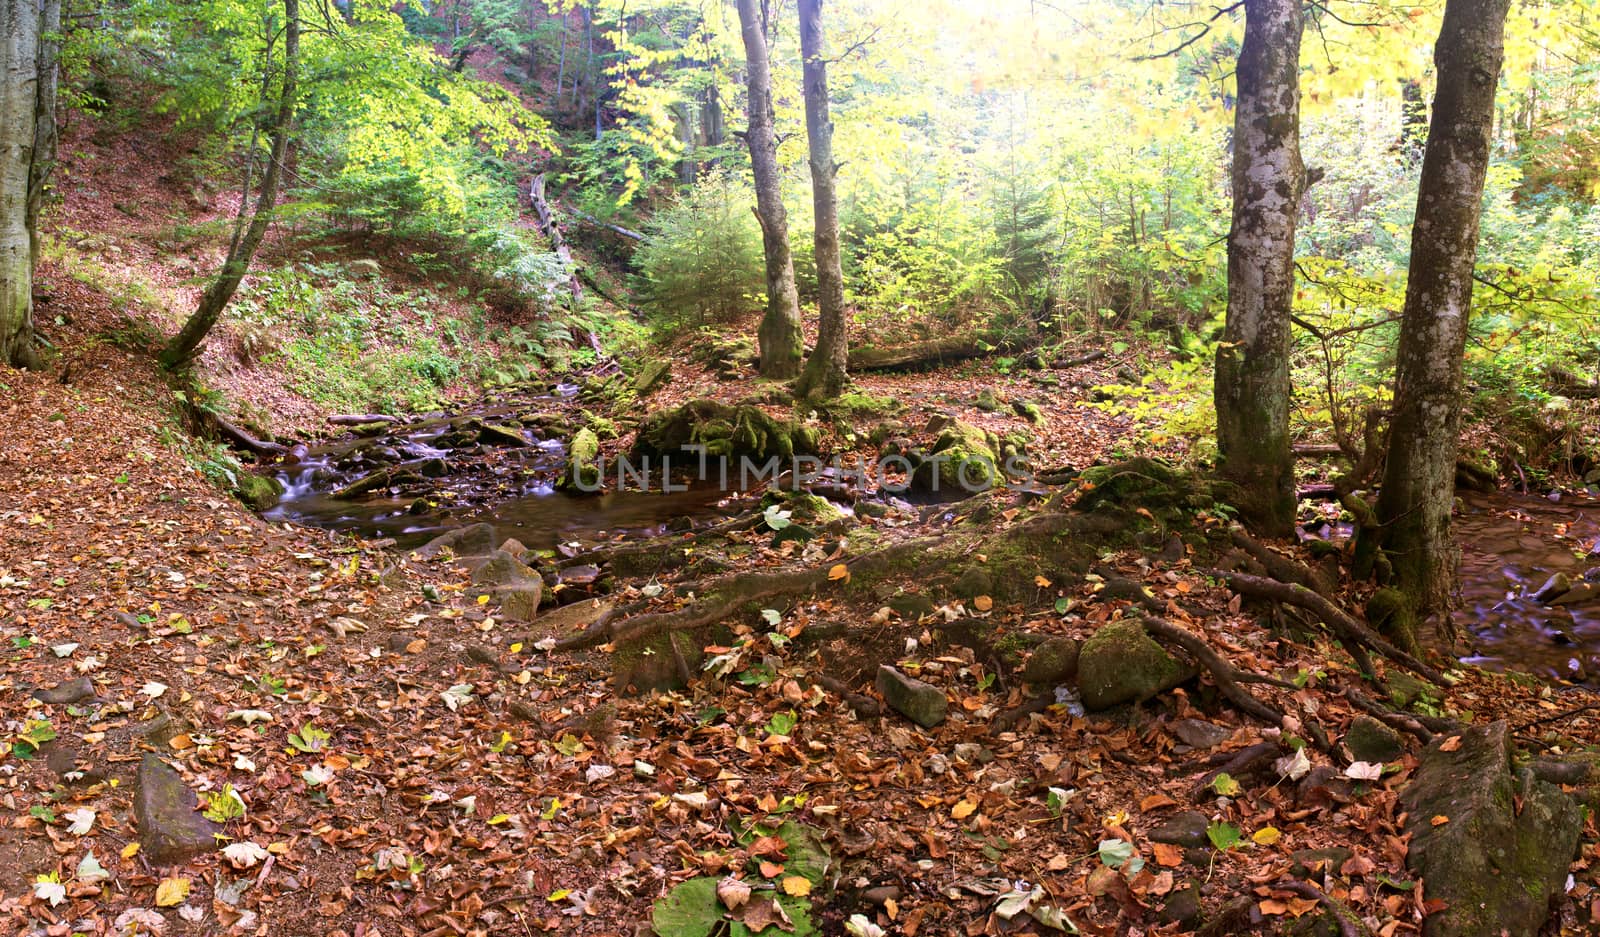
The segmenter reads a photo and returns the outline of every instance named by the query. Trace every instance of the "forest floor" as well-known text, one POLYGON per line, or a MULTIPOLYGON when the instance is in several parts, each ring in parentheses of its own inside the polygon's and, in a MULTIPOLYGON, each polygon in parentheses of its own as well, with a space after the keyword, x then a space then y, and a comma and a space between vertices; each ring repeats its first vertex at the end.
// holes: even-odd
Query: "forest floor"
MULTIPOLYGON (((167 330, 184 286, 148 311, 57 265, 45 321, 71 372, 3 375, 0 529, 0 726, 0 914, 16 934, 649 934, 652 905, 685 880, 739 874, 756 892, 735 914, 750 931, 778 905, 826 933, 926 935, 1044 933, 1065 918, 1087 934, 1222 932, 1328 933, 1322 901, 1283 883, 1312 884, 1380 935, 1416 933, 1432 905, 1410 871, 1397 793, 1418 769, 1418 742, 1409 739, 1380 779, 1348 777, 1351 759, 1337 747, 1356 715, 1348 690, 1362 681, 1329 636, 1242 600, 1198 569, 1198 555, 1223 518, 1205 515, 1159 536, 1106 542, 1089 574, 986 570, 991 594, 905 571, 858 590, 836 576, 775 608, 779 625, 753 611, 726 622, 743 658, 674 692, 624 693, 607 649, 545 650, 600 615, 595 604, 575 601, 522 623, 505 619, 462 562, 260 520, 185 461, 192 446, 167 384, 146 355, 113 339, 132 324, 167 330), (1241 668, 1294 683, 1247 690, 1335 739, 1286 779, 1257 757, 1210 785, 1217 768, 1283 734, 1238 712, 1204 675, 1141 703, 1085 715, 1068 699, 1039 706, 1021 678, 1031 648, 1131 616, 1139 599, 1107 585, 1118 577, 1144 585, 1165 614, 1241 668), (178 799, 176 827, 209 836, 181 800, 198 793, 226 847, 163 863, 142 846, 134 801, 151 789, 178 799), (929 730, 882 709, 872 678, 881 662, 915 673, 943 693, 950 716, 929 730), (813 832, 821 850, 775 832, 791 821, 813 832)), ((1083 402, 1118 361, 1053 372, 1062 385, 1044 392, 1025 376, 994 378, 979 365, 860 379, 864 390, 905 403, 912 423, 945 413, 996 431, 1027 429, 1037 465, 1080 467, 1138 450, 1129 423, 1083 402), (983 387, 1040 403, 1041 425, 973 406, 983 387)), ((1059 507, 1048 492, 1008 491, 932 509, 853 517, 828 550, 802 548, 744 529, 693 546, 741 571, 828 569, 852 558, 852 537, 881 546, 982 528, 998 538, 1059 507)), ((1504 718, 1537 751, 1600 745, 1600 696, 1462 668, 1423 701, 1426 712, 1478 724, 1504 718)), ((1600 916, 1593 819, 1557 919, 1563 932, 1589 933, 1600 916)), ((691 606, 690 583, 670 572, 617 576, 613 599, 662 612, 691 606)), ((650 410, 706 394, 733 402, 751 388, 682 362, 650 410)), ((121 218, 79 213, 70 195, 66 215, 79 230, 125 231, 121 218)), ((313 426, 323 414, 298 399, 282 425, 313 426)), ((175 264, 131 246, 119 265, 175 264)), ((292 393, 270 384, 252 391, 264 409, 292 393)), ((681 933, 710 933, 714 920, 687 923, 681 933)))

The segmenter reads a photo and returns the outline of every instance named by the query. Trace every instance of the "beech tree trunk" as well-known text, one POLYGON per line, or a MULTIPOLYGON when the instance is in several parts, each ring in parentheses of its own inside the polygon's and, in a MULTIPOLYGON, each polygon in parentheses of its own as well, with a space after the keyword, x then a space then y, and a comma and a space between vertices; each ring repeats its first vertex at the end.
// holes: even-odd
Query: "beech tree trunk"
POLYGON ((1295 284, 1293 258, 1297 210, 1306 180, 1299 148, 1299 50, 1304 21, 1299 0, 1245 0, 1246 26, 1237 68, 1238 93, 1234 134, 1232 225, 1228 240, 1228 303, 1223 342, 1217 354, 1214 391, 1222 475, 1237 486, 1236 504, 1245 520, 1264 535, 1286 537, 1293 529, 1295 501, 1288 417, 1290 406, 1290 320, 1295 284))
POLYGON ((22 368, 37 368, 40 363, 34 344, 32 297, 33 270, 38 251, 37 221, 55 149, 56 44, 52 38, 60 29, 59 0, 0 0, 0 363, 22 368))
POLYGON ((160 356, 161 365, 169 370, 179 368, 191 361, 227 306, 246 273, 273 219, 282 169, 290 145, 295 105, 300 28, 299 0, 283 0, 286 18, 283 73, 277 108, 270 119, 270 147, 259 196, 247 228, 235 231, 221 271, 204 292, 197 308, 179 333, 165 346, 160 356))
POLYGON ((815 217, 814 248, 819 294, 819 320, 816 344, 795 387, 800 397, 833 398, 841 393, 847 380, 847 349, 835 179, 837 169, 832 152, 826 65, 823 50, 821 0, 798 0, 803 68, 803 88, 815 217))
MULTIPOLYGON (((1450 532, 1458 443, 1462 366, 1471 303, 1483 189, 1490 152, 1496 90, 1502 62, 1504 26, 1510 0, 1448 0, 1434 55, 1437 87, 1421 173, 1397 363, 1395 395, 1388 451, 1377 515, 1398 585, 1421 615, 1447 610, 1454 595, 1459 554, 1450 532)), ((1453 643, 1454 626, 1446 615, 1439 634, 1453 643)))
POLYGON ((798 375, 803 357, 803 329, 788 233, 786 210, 782 200, 764 18, 756 5, 758 0, 736 0, 747 64, 749 126, 746 137, 752 164, 757 205, 756 214, 762 230, 766 267, 767 307, 758 331, 761 374, 771 379, 789 379, 798 375))

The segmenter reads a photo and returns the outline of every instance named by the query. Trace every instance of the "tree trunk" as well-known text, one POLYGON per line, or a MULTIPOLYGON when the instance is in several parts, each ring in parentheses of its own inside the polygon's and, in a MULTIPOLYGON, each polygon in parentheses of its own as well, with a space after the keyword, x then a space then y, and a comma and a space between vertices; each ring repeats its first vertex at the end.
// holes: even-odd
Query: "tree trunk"
POLYGON ((1246 0, 1246 27, 1237 69, 1238 95, 1234 133, 1232 226, 1228 241, 1228 307, 1223 341, 1217 355, 1214 391, 1222 475, 1238 487, 1237 506, 1247 522, 1266 535, 1286 537, 1292 530, 1295 508, 1292 456, 1288 431, 1290 320, 1295 285, 1293 259, 1296 218, 1305 176, 1299 149, 1298 60, 1303 21, 1299 0, 1246 0))
POLYGON ((764 22, 754 0, 738 0, 737 4, 747 62, 749 128, 746 135, 755 180, 756 214, 762 230, 767 282, 767 309, 758 330, 761 374, 767 378, 788 379, 798 375, 803 355, 803 330, 787 226, 786 210, 782 200, 764 22))
POLYGON ((0 364, 32 369, 41 365, 34 344, 32 297, 33 269, 37 253, 37 219, 54 151, 55 129, 54 121, 56 44, 50 37, 59 30, 59 0, 0 0, 0 364))
MULTIPOLYGON (((1446 610, 1453 595, 1459 555, 1451 535, 1450 518, 1458 443, 1462 366, 1471 302, 1483 189, 1490 151, 1495 96, 1503 55, 1503 33, 1510 0, 1448 0, 1436 49, 1437 88, 1421 174, 1399 347, 1392 423, 1378 514, 1398 584, 1421 615, 1446 610)), ((1439 633, 1447 641, 1454 641, 1454 628, 1446 616, 1439 633)))
POLYGON ((815 217, 814 248, 819 297, 819 321, 816 344, 795 389, 800 397, 833 398, 843 391, 847 377, 847 347, 835 180, 837 167, 833 160, 826 67, 822 46, 821 0, 798 0, 803 65, 803 88, 815 217))
POLYGON ((272 117, 270 153, 263 175, 261 191, 248 227, 241 235, 236 232, 221 270, 205 291, 196 310, 178 334, 169 342, 160 355, 161 365, 170 370, 183 366, 192 359, 226 307, 246 273, 274 215, 281 171, 289 149, 295 108, 300 25, 298 0, 283 0, 286 19, 283 74, 277 110, 272 117))

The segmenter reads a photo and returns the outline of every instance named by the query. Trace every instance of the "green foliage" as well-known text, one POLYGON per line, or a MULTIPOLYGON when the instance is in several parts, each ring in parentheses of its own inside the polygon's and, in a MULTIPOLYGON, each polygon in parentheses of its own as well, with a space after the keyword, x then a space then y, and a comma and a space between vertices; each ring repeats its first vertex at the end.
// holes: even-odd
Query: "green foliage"
POLYGON ((726 174, 714 173, 656 213, 650 225, 650 239, 635 252, 636 290, 657 320, 674 327, 727 319, 758 306, 764 293, 765 276, 760 231, 750 209, 755 199, 748 186, 726 174))

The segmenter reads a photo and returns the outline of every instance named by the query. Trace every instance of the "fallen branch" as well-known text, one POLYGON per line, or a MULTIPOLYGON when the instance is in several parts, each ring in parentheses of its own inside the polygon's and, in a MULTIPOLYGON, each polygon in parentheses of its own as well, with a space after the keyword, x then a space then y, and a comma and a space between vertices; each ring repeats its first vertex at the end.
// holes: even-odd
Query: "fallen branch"
POLYGON ((1342 639, 1365 646, 1436 684, 1446 682, 1441 672, 1392 644, 1320 594, 1298 583, 1287 583, 1275 579, 1217 570, 1201 570, 1202 574, 1225 581, 1233 591, 1241 594, 1283 602, 1312 611, 1342 639))
POLYGON ((849 349, 848 365, 849 371, 892 370, 937 365, 1020 350, 1022 344, 1016 340, 993 334, 980 333, 948 337, 888 346, 862 346, 849 349))
POLYGON ((571 214, 593 225, 604 228, 631 240, 642 242, 650 240, 648 236, 640 232, 607 222, 603 221, 596 217, 580 210, 573 210, 571 214))
POLYGON ((882 706, 877 700, 848 688, 841 680, 825 675, 816 675, 811 678, 816 685, 837 696, 860 716, 877 717, 882 715, 882 706))
POLYGON ((1008 731, 1030 715, 1043 712, 1056 703, 1055 693, 1053 689, 1042 694, 1035 696, 1012 708, 998 715, 991 724, 990 729, 991 734, 998 734, 1008 731))
POLYGON ((1069 358, 1060 359, 1052 363, 1052 368, 1061 369, 1076 367, 1095 362, 1107 357, 1107 351, 1103 349, 1099 349, 1069 358))

